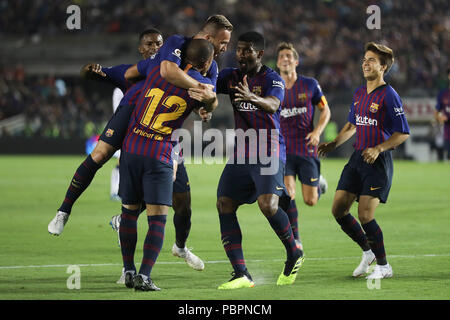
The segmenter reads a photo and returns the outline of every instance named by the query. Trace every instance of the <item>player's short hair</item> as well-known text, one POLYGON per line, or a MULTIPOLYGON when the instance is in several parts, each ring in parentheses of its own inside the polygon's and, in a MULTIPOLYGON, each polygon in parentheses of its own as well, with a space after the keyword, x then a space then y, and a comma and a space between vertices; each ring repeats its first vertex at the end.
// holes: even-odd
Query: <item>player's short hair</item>
POLYGON ((202 27, 202 30, 206 32, 211 32, 215 34, 219 30, 223 29, 227 30, 231 32, 233 31, 233 26, 229 20, 223 15, 215 14, 217 15, 212 15, 207 19, 202 27))
POLYGON ((385 71, 384 70, 384 74, 387 74, 391 68, 394 62, 394 54, 392 49, 384 45, 373 42, 367 42, 365 46, 365 51, 371 51, 375 53, 379 56, 380 62, 382 65, 386 65, 387 67, 385 71))
POLYGON ((214 54, 214 47, 210 41, 203 39, 192 39, 189 43, 186 49, 186 60, 190 63, 195 67, 200 67, 204 65, 214 54))
POLYGON ((139 41, 142 40, 143 37, 148 34, 157 34, 161 35, 162 38, 163 36, 162 32, 155 28, 150 28, 148 29, 147 29, 141 32, 139 36, 139 41))
POLYGON ((242 34, 238 37, 238 41, 251 43, 253 48, 258 51, 266 49, 265 48, 265 40, 263 36, 263 35, 258 32, 254 31, 250 31, 242 34))
POLYGON ((278 45, 277 50, 277 57, 279 53, 279 52, 283 50, 288 50, 292 51, 293 54, 295 59, 298 61, 299 59, 299 55, 297 51, 292 43, 284 42, 282 42, 278 45))

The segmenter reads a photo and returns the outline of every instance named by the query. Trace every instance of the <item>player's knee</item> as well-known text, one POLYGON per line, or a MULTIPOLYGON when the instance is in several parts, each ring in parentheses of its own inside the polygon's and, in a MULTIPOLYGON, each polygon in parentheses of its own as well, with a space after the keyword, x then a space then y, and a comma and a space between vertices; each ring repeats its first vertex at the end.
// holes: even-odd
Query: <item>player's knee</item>
POLYGON ((226 213, 231 213, 235 211, 232 201, 226 198, 218 198, 216 205, 219 214, 226 213))
POLYGON ((97 163, 102 165, 103 164, 109 160, 114 153, 115 151, 113 147, 108 144, 99 142, 92 152, 91 154, 91 158, 97 163))
POLYGON ((264 200, 262 201, 258 201, 258 205, 261 211, 266 217, 270 217, 276 214, 278 207, 279 206, 271 201, 264 200))
POLYGON ((333 203, 332 208, 332 213, 335 218, 340 218, 344 216, 346 214, 347 208, 346 206, 340 203, 333 203))
POLYGON ((309 206, 313 206, 317 204, 318 200, 318 197, 305 197, 304 199, 304 203, 309 206))

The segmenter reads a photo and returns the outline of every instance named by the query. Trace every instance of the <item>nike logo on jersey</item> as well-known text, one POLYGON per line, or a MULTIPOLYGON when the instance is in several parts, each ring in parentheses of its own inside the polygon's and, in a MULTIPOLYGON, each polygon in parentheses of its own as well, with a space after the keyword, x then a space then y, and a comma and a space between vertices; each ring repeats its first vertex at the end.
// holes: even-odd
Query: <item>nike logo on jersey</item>
POLYGON ((382 187, 370 187, 370 191, 373 191, 381 188, 382 187))
POLYGON ((313 182, 317 181, 319 179, 317 178, 310 178, 310 181, 313 182))
POLYGON ((283 190, 283 187, 278 187, 277 185, 276 190, 283 190))

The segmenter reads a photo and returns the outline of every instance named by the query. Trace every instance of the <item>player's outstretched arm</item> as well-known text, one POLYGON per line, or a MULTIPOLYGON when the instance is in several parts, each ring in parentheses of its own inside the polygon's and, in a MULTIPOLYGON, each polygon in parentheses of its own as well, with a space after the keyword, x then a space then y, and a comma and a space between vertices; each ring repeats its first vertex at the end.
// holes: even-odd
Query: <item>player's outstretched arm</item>
POLYGON ((349 122, 347 122, 338 134, 336 138, 332 141, 331 142, 321 143, 318 147, 318 155, 320 156, 324 156, 328 153, 332 151, 352 137, 355 134, 356 130, 356 126, 349 122))
POLYGON ((80 76, 84 79, 103 80, 106 75, 102 70, 102 68, 100 64, 94 63, 88 63, 81 68, 80 72, 80 76))

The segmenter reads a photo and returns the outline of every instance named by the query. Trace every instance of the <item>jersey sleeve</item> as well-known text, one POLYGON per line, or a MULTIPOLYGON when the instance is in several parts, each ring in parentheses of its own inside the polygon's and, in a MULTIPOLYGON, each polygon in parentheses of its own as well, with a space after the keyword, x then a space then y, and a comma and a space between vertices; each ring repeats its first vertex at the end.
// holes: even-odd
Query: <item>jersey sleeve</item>
POLYGON ((355 112, 355 101, 356 91, 353 96, 352 102, 349 109, 349 112, 347 120, 350 123, 354 125, 356 125, 355 112))
POLYGON ((312 96, 311 101, 313 105, 315 105, 319 104, 324 96, 324 95, 320 86, 317 80, 313 79, 312 84, 312 96))
POLYGON ((273 72, 266 78, 268 78, 266 84, 265 92, 265 96, 273 96, 279 99, 280 103, 282 103, 284 99, 285 89, 285 85, 284 81, 277 73, 273 72))
POLYGON ((217 93, 224 94, 229 94, 229 90, 228 85, 229 79, 231 75, 232 70, 231 68, 227 68, 220 71, 217 78, 216 89, 217 87, 217 93))
POLYGON ((217 90, 216 88, 218 76, 218 68, 217 64, 215 60, 214 59, 207 74, 208 78, 211 80, 211 84, 214 85, 214 90, 212 91, 216 92, 217 90))
POLYGON ((181 63, 181 48, 184 43, 187 40, 183 37, 178 35, 173 35, 166 40, 161 48, 159 49, 158 54, 161 62, 165 60, 176 63, 179 67, 181 63))
POLYGON ((399 95, 393 90, 388 90, 384 99, 384 106, 386 109, 387 115, 390 120, 391 126, 391 132, 397 132, 409 134, 410 130, 403 108, 401 99, 399 95))
POLYGON ((110 67, 104 67, 101 69, 106 75, 105 80, 112 84, 116 87, 120 88, 124 93, 130 85, 130 83, 126 80, 124 76, 127 69, 133 65, 127 64, 121 64, 123 65, 119 65, 110 67))

